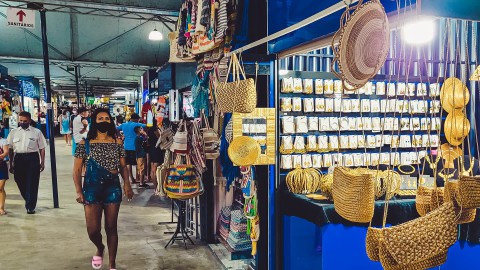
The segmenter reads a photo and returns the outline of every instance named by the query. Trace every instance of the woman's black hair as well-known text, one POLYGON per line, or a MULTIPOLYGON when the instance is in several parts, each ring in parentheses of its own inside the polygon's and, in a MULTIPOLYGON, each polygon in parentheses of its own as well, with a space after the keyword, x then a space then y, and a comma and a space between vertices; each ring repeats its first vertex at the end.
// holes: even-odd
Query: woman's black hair
POLYGON ((116 139, 116 135, 117 133, 114 121, 108 109, 102 108, 97 108, 92 114, 91 116, 91 120, 90 129, 87 135, 87 139, 90 140, 94 140, 97 136, 98 132, 96 120, 98 114, 101 113, 107 113, 110 119, 110 124, 109 128, 107 132, 107 135, 115 139, 116 139))

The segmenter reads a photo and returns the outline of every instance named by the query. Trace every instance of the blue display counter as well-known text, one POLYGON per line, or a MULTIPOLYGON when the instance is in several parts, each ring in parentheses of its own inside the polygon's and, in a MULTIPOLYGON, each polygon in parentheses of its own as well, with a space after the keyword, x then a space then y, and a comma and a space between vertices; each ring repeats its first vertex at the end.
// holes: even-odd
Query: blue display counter
MULTIPOLYGON (((302 270, 306 269, 327 270, 345 270, 358 269, 379 270, 383 269, 380 263, 371 261, 367 256, 365 248, 365 239, 367 227, 363 226, 348 226, 341 224, 334 224, 330 223, 320 226, 299 217, 283 215, 284 240, 283 251, 283 258, 284 270, 302 270)), ((449 250, 446 263, 440 267, 432 268, 442 270, 480 269, 480 245, 471 243, 464 241, 457 241, 449 250)))

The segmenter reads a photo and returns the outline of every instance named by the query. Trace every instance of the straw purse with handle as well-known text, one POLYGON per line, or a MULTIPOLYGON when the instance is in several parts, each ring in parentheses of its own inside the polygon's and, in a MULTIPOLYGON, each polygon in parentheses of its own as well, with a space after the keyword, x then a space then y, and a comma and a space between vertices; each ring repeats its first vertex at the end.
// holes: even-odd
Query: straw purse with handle
POLYGON ((233 71, 233 82, 227 82, 228 76, 226 78, 225 82, 219 82, 215 90, 215 98, 221 112, 228 112, 251 113, 256 107, 257 99, 257 95, 255 83, 254 79, 247 79, 244 71, 236 55, 233 53, 228 70, 228 75, 232 69, 233 71), (239 76, 242 75, 243 79, 239 76))

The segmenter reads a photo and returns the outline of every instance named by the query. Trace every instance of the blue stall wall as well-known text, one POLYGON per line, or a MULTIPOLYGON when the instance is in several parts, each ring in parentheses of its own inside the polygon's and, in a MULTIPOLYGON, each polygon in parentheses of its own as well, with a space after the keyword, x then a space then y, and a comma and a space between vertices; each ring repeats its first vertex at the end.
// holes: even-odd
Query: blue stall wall
MULTIPOLYGON (((341 0, 321 0, 317 1, 307 0, 268 0, 268 35, 272 34, 292 25, 329 7, 339 2, 341 0)), ((284 36, 270 42, 268 47, 270 53, 277 53, 303 43, 309 42, 315 39, 333 34, 339 28, 341 15, 344 10, 341 10, 311 24, 284 36)), ((387 13, 392 12, 397 10, 396 1, 386 0, 381 0, 387 13)), ((411 0, 412 5, 416 3, 416 0, 411 0)))

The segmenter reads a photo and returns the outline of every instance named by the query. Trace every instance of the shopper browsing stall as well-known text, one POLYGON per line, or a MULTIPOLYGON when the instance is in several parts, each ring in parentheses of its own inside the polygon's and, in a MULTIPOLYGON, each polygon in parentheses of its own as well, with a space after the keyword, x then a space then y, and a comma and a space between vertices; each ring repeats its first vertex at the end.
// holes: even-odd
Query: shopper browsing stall
POLYGON ((126 152, 127 167, 130 175, 132 179, 132 183, 135 183, 135 180, 133 176, 132 169, 132 165, 135 166, 137 162, 136 161, 135 140, 137 136, 134 130, 137 125, 145 129, 146 125, 139 123, 140 117, 137 113, 132 114, 129 122, 124 123, 117 127, 117 131, 122 131, 124 136, 124 148, 126 152))
POLYGON ((9 177, 8 172, 8 167, 5 159, 7 156, 9 151, 7 150, 9 149, 8 144, 6 139, 2 138, 0 138, 0 216, 7 214, 5 210, 5 206, 6 194, 5 187, 6 181, 9 177))
POLYGON ((40 174, 44 169, 45 153, 46 142, 45 138, 40 130, 31 126, 31 114, 24 111, 19 114, 19 127, 11 131, 7 139, 9 147, 10 172, 13 172, 15 181, 25 201, 25 207, 28 214, 34 214, 37 202, 38 190, 40 174))
POLYGON ((119 172, 124 180, 124 194, 130 201, 133 197, 133 193, 128 178, 128 172, 125 159, 126 155, 121 143, 116 137, 115 125, 112 118, 107 109, 98 108, 92 115, 92 125, 85 141, 81 141, 76 149, 73 176, 77 195, 76 202, 84 204, 85 215, 87 227, 87 231, 90 239, 98 249, 92 259, 91 264, 94 269, 101 269, 103 264, 103 256, 105 247, 102 241, 101 228, 102 211, 105 213, 105 229, 107 236, 107 242, 109 257, 109 263, 110 269, 116 269, 116 256, 118 244, 117 221, 120 204, 122 200, 122 189, 120 183, 119 172), (82 188, 82 168, 85 163, 87 168, 82 188))

